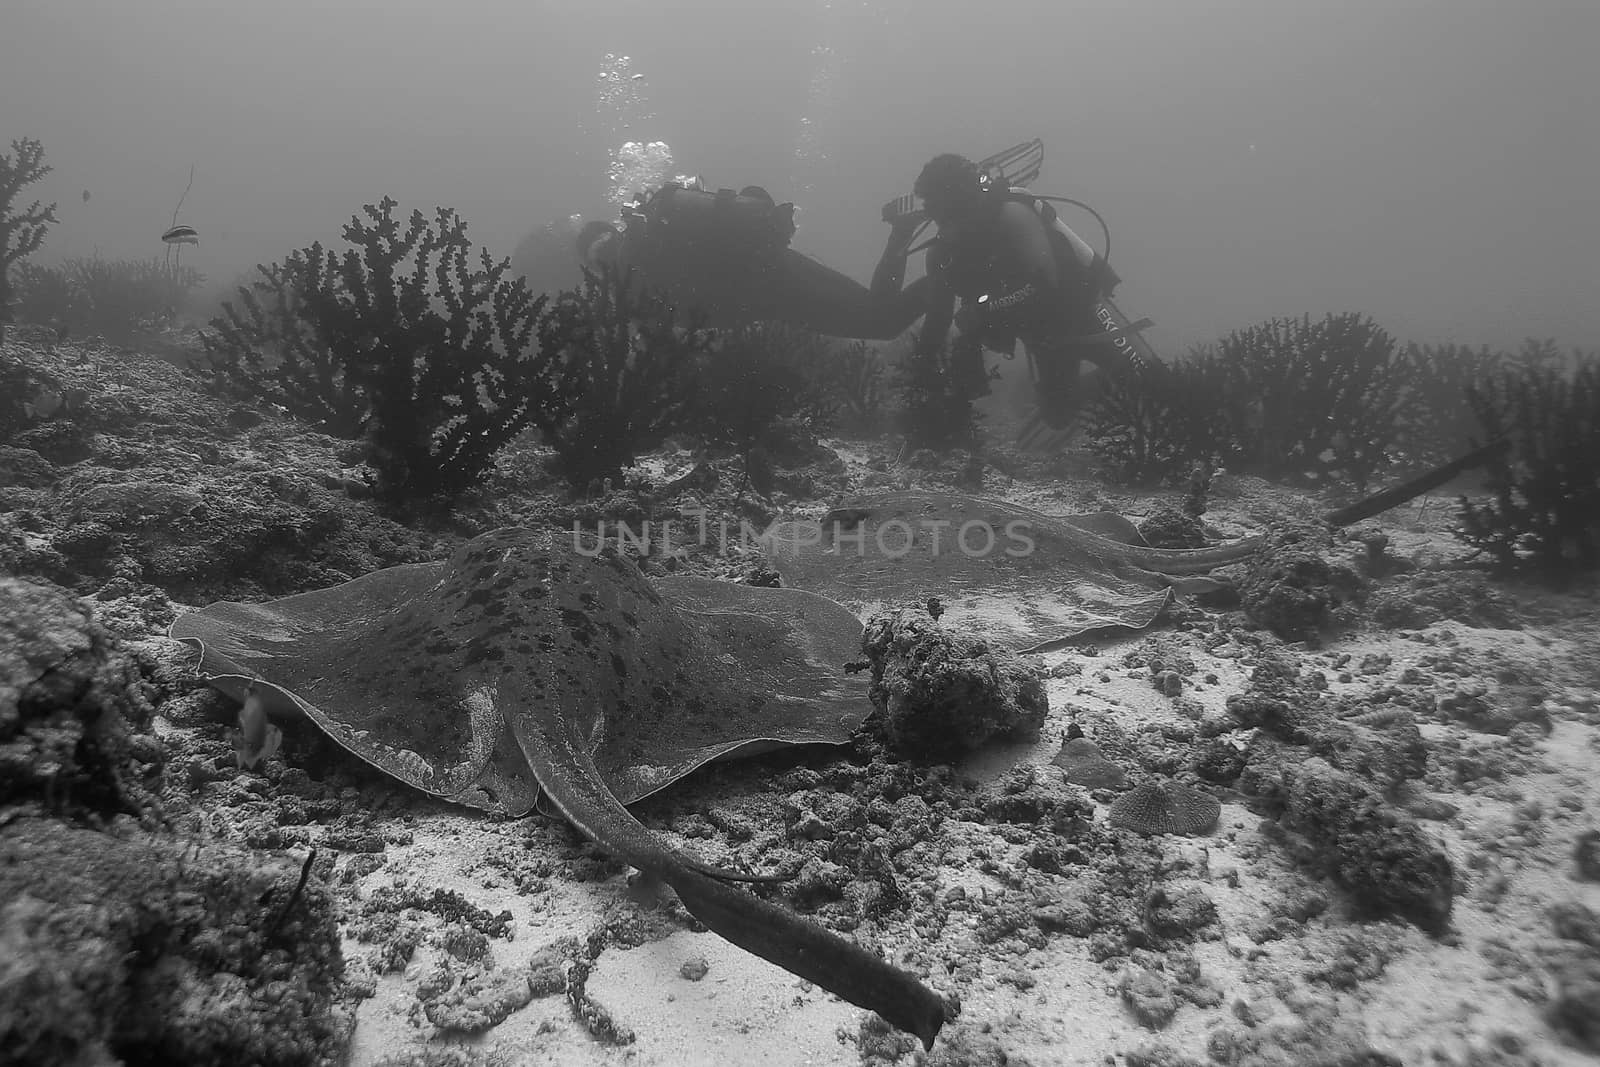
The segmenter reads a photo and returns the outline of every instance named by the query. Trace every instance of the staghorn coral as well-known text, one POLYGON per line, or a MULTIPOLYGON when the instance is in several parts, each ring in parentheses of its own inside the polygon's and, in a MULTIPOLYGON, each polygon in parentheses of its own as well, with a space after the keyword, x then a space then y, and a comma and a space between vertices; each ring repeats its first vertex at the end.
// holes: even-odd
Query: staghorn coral
POLYGON ((1226 381, 1216 356, 1201 350, 1174 364, 1160 374, 1109 376, 1099 396, 1085 413, 1085 429, 1091 450, 1109 463, 1113 477, 1137 485, 1179 480, 1198 464, 1205 465, 1227 452, 1228 430, 1224 414, 1226 381))
POLYGON ((1355 313, 1330 314, 1314 322, 1309 315, 1296 319, 1276 319, 1226 337, 1218 351, 1227 384, 1231 444, 1242 466, 1268 477, 1289 477, 1317 481, 1339 474, 1362 486, 1392 462, 1405 408, 1409 366, 1396 356, 1394 339, 1371 321, 1355 313))
POLYGON ((1511 453, 1495 461, 1488 469, 1489 498, 1477 501, 1462 497, 1455 536, 1507 567, 1530 563, 1551 573, 1600 567, 1600 356, 1578 356, 1572 369, 1558 366, 1549 346, 1542 357, 1536 351, 1518 367, 1470 384, 1467 396, 1489 439, 1508 437, 1514 442, 1511 453))
POLYGON ((59 267, 43 267, 25 262, 16 273, 17 316, 21 321, 51 326, 61 334, 100 335, 117 340, 132 340, 173 327, 190 294, 204 282, 204 275, 194 269, 166 263, 158 257, 145 260, 109 260, 96 256, 66 259, 59 267))
POLYGON ((844 342, 832 339, 821 351, 821 359, 808 369, 826 406, 826 417, 818 421, 818 429, 833 428, 846 433, 876 434, 881 430, 885 403, 884 386, 884 364, 877 351, 865 341, 844 342))
POLYGON ((563 405, 539 405, 530 415, 560 459, 563 473, 571 486, 579 490, 605 478, 618 478, 642 451, 656 446, 669 434, 692 428, 697 419, 696 392, 713 335, 694 325, 678 326, 674 307, 661 295, 636 290, 631 271, 622 277, 608 268, 597 274, 586 271, 582 288, 561 294, 538 323, 541 356, 555 361, 563 405))
POLYGON ((913 342, 913 347, 895 366, 899 397, 898 427, 910 447, 940 450, 971 446, 977 441, 977 421, 971 398, 958 382, 953 367, 953 345, 946 345, 936 352, 921 356, 916 350, 917 342, 913 342))
POLYGON ((800 351, 806 346, 798 331, 765 325, 734 329, 716 339, 698 376, 692 421, 706 444, 733 449, 743 461, 748 479, 763 495, 770 489, 770 478, 761 478, 759 458, 766 451, 758 448, 779 419, 800 414, 817 400, 809 395, 800 351))
POLYGON ((0 154, 0 328, 12 321, 13 296, 9 278, 11 266, 36 251, 42 244, 49 225, 58 223, 55 203, 45 207, 37 200, 20 212, 13 210, 13 203, 22 189, 39 181, 52 170, 43 160, 42 144, 37 139, 25 138, 11 141, 11 154, 0 154))
POLYGON ((1518 364, 1527 355, 1515 356, 1481 347, 1477 349, 1455 344, 1421 346, 1413 344, 1407 346, 1403 356, 1410 365, 1403 435, 1406 466, 1421 468, 1442 464, 1470 450, 1480 429, 1467 393, 1470 385, 1518 364))
POLYGON ((544 303, 510 275, 509 260, 494 261, 484 249, 474 270, 465 225, 451 209, 438 208, 433 223, 414 210, 404 231, 393 213, 397 202, 387 197, 347 223, 343 236, 355 247, 339 255, 317 243, 272 267, 263 266, 253 290, 239 289, 240 306, 228 302, 202 339, 209 357, 202 374, 226 392, 268 400, 338 436, 367 438, 380 494, 394 500, 457 494, 486 477, 495 455, 539 415, 548 423, 570 404, 556 356, 533 346, 544 303))
POLYGON ((1169 834, 1188 836, 1208 834, 1216 826, 1220 813, 1220 803, 1210 794, 1178 782, 1166 781, 1145 782, 1124 794, 1110 806, 1109 821, 1112 826, 1146 836, 1169 834))
POLYGON ((1308 316, 1273 320, 1230 334, 1216 345, 1197 349, 1162 376, 1146 376, 1135 382, 1113 383, 1087 420, 1092 445, 1124 478, 1143 481, 1178 479, 1196 463, 1217 459, 1231 470, 1316 483, 1340 476, 1362 486, 1396 459, 1409 399, 1410 363, 1397 353, 1391 337, 1363 316, 1345 312, 1314 321, 1308 316))

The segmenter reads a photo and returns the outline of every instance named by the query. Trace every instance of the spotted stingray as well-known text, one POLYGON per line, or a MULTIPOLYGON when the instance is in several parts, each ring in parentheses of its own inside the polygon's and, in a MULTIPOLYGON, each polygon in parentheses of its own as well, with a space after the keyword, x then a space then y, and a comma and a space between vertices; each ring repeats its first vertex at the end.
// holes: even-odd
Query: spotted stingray
POLYGON ((691 913, 720 935, 919 1036, 928 1047, 945 1020, 944 1001, 909 973, 782 908, 724 883, 763 877, 721 869, 672 848, 636 820, 624 806, 665 787, 707 762, 787 745, 845 743, 870 710, 865 679, 842 670, 859 653, 861 623, 843 607, 814 594, 684 577, 649 582, 630 561, 608 551, 593 556, 577 551, 568 534, 511 528, 474 537, 444 562, 388 568, 337 586, 261 604, 217 603, 178 618, 170 634, 200 646, 202 671, 215 686, 242 697, 251 685, 276 697, 277 708, 301 711, 351 753, 418 789, 454 802, 517 816, 538 805, 562 817, 613 855, 670 883, 691 913))
MULTIPOLYGON (((1068 641, 1086 632, 1115 627, 1141 629, 1151 624, 1178 593, 1215 586, 1205 573, 1250 558, 1266 544, 1262 536, 1190 551, 1147 546, 1132 521, 1112 513, 1055 516, 999 499, 948 492, 909 490, 868 495, 830 511, 822 519, 777 522, 763 534, 764 549, 784 585, 828 596, 866 617, 877 610, 939 598, 947 623, 966 625, 1017 651, 1035 651, 1068 641)), ((1322 517, 1326 523, 1339 527, 1363 520, 1424 493, 1504 450, 1505 442, 1494 442, 1456 461, 1322 517)))

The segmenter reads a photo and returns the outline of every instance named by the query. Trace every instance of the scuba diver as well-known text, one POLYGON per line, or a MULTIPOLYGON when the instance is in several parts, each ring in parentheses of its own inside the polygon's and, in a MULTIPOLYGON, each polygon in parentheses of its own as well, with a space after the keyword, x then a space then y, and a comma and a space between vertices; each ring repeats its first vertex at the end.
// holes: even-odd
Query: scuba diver
POLYGON ((1042 427, 1058 431, 1070 426, 1083 405, 1082 363, 1091 362, 1106 376, 1154 372, 1162 366, 1138 335, 1150 322, 1129 323, 1109 298, 1119 281, 1109 264, 1059 219, 1051 201, 1078 203, 1064 198, 1038 196, 980 164, 952 153, 932 158, 916 180, 914 196, 923 203, 917 212, 904 197, 885 206, 885 217, 898 226, 911 217, 937 225, 937 236, 920 247, 928 250, 926 316, 916 355, 934 359, 953 323, 959 333, 952 346, 950 368, 958 386, 973 395, 987 394, 990 375, 981 355, 985 349, 1012 355, 1019 340, 1028 352, 1039 410, 1024 437, 1042 427))
POLYGON ((709 326, 720 327, 775 320, 833 337, 887 340, 898 336, 923 315, 927 285, 923 280, 903 289, 904 249, 920 220, 904 219, 892 227, 890 242, 871 289, 789 246, 795 230, 793 203, 777 204, 762 188, 708 190, 697 181, 674 181, 624 208, 621 224, 591 220, 578 233, 578 251, 586 266, 612 268, 620 276, 631 270, 644 283, 680 307, 697 311, 709 326))
POLYGON ((1068 428, 1082 405, 1081 366, 1086 360, 1111 375, 1161 366, 1140 335, 1149 320, 1131 323, 1109 299, 1119 280, 1105 258, 1058 219, 1052 201, 1085 206, 1069 198, 1038 196, 1022 187, 1042 170, 1043 143, 1036 139, 976 163, 949 153, 925 165, 912 194, 886 204, 882 216, 892 229, 869 288, 791 248, 795 205, 777 204, 762 188, 708 190, 696 181, 675 181, 625 207, 621 225, 592 221, 579 232, 579 253, 589 266, 636 270, 642 281, 681 306, 698 309, 715 326, 774 319, 830 336, 890 340, 925 316, 915 357, 935 359, 956 327, 949 368, 956 388, 972 398, 988 393, 990 374, 982 356, 985 348, 1012 355, 1021 340, 1032 366, 1039 409, 1020 437, 1068 428), (904 270, 913 253, 929 251, 926 276, 905 287, 904 270), (937 236, 917 246, 916 239, 931 222, 937 236))

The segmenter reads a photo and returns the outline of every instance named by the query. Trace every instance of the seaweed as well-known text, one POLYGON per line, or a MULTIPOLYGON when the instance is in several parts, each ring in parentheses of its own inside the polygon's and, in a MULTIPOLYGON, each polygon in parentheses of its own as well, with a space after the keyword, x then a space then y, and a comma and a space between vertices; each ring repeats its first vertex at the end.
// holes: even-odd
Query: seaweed
POLYGON ((347 223, 342 235, 355 247, 339 255, 317 243, 261 271, 253 290, 239 289, 240 306, 228 302, 202 338, 209 359, 200 372, 224 391, 268 400, 338 436, 366 438, 380 496, 394 501, 460 493, 485 478, 496 454, 540 415, 547 424, 574 400, 563 388, 558 358, 533 344, 546 304, 510 273, 509 260, 495 261, 482 249, 474 270, 465 225, 451 209, 439 207, 432 223, 415 210, 403 232, 394 212, 397 202, 387 197, 347 223))
POLYGON ((12 154, 0 154, 0 328, 12 321, 13 297, 9 276, 12 265, 32 254, 42 245, 48 226, 59 222, 54 202, 46 208, 36 199, 26 210, 13 211, 13 201, 22 189, 39 181, 54 169, 43 163, 42 143, 35 139, 25 138, 11 141, 12 154))
POLYGON ((642 452, 656 446, 670 434, 691 429, 700 413, 695 393, 715 336, 695 324, 678 325, 674 306, 661 296, 634 286, 632 271, 620 275, 609 267, 598 274, 587 270, 581 288, 561 293, 538 321, 539 342, 543 357, 555 362, 562 405, 539 405, 531 413, 535 423, 556 452, 569 485, 580 490, 608 478, 617 478, 642 452))
POLYGON ((1576 354, 1568 367, 1552 358, 1553 346, 1529 345, 1520 364, 1468 384, 1466 396, 1488 439, 1509 438, 1513 448, 1491 463, 1486 472, 1489 497, 1475 500, 1462 496, 1454 535, 1508 569, 1529 564, 1552 575, 1600 567, 1600 356, 1576 354))

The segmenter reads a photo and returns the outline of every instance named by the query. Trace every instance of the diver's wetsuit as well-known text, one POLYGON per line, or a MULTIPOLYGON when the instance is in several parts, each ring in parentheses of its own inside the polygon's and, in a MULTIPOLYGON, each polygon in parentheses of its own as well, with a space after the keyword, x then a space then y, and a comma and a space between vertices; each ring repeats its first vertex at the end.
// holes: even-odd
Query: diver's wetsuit
POLYGON ((983 224, 968 231, 957 242, 937 237, 929 250, 928 317, 920 350, 927 355, 940 344, 953 317, 962 334, 956 348, 959 375, 983 374, 980 347, 1010 353, 1020 339, 1034 361, 1040 411, 1047 425, 1060 426, 1070 422, 1082 403, 1081 363, 1092 362, 1108 375, 1128 372, 1131 361, 1115 347, 1093 339, 1104 335, 1094 313, 1098 295, 1091 271, 1054 234, 1054 223, 1045 220, 1025 196, 1008 194, 985 203, 983 224), (953 314, 956 300, 962 303, 961 316, 953 314))
MULTIPOLYGON (((709 325, 723 327, 773 319, 835 337, 886 340, 898 336, 923 314, 927 287, 925 279, 901 289, 908 232, 897 230, 870 289, 842 273, 788 247, 786 234, 782 239, 743 239, 741 233, 713 225, 662 227, 653 232, 647 216, 638 227, 631 225, 585 253, 592 266, 604 263, 621 270, 632 268, 639 283, 660 293, 679 306, 706 316, 709 325)), ((759 191, 747 189, 739 198, 746 207, 759 191)))

